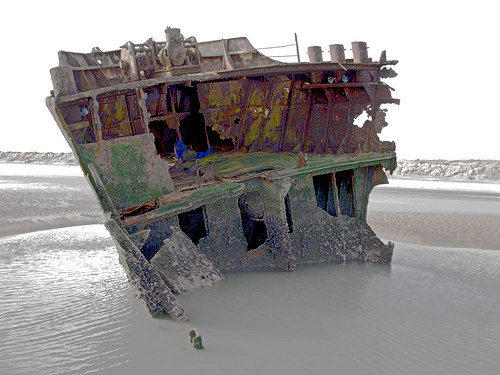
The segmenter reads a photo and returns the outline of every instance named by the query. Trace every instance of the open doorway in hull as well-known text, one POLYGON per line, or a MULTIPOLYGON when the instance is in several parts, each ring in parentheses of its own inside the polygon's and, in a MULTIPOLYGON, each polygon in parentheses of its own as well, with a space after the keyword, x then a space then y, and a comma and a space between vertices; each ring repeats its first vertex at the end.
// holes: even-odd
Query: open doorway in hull
POLYGON ((160 121, 150 121, 149 126, 150 132, 154 135, 155 139, 154 143, 158 154, 163 157, 174 155, 174 145, 178 138, 177 132, 175 129, 168 127, 166 121, 160 121))

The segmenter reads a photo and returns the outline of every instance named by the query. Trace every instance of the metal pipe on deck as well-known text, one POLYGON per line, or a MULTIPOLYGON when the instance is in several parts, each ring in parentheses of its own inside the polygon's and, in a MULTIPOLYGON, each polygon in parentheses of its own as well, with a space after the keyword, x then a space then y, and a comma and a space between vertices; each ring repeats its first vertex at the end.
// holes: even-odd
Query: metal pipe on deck
POLYGON ((345 49, 343 45, 341 44, 331 44, 329 47, 330 56, 332 62, 345 62, 345 49))
MULTIPOLYGON (((311 63, 316 63, 323 62, 322 51, 320 46, 310 46, 309 48, 308 46, 308 51, 309 59, 311 63)), ((320 83, 322 82, 323 74, 324 73, 311 73, 311 80, 313 84, 320 83)))
POLYGON ((368 52, 368 48, 366 42, 358 41, 354 42, 352 42, 352 47, 354 62, 357 63, 368 63, 369 61, 368 52))
POLYGON ((309 46, 308 49, 309 61, 312 63, 323 62, 321 46, 309 46))

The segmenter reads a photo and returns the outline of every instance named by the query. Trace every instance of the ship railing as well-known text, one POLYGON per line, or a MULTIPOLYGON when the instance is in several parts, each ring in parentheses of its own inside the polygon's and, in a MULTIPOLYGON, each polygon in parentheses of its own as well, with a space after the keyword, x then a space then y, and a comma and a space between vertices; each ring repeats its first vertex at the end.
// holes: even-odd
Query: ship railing
POLYGON ((274 49, 283 49, 287 48, 288 49, 291 47, 295 47, 296 51, 296 53, 295 54, 273 55, 266 55, 267 57, 272 58, 283 58, 296 57, 298 62, 300 63, 300 56, 298 42, 297 35, 295 32, 295 43, 277 46, 273 46, 257 48, 256 50, 258 51, 274 49))

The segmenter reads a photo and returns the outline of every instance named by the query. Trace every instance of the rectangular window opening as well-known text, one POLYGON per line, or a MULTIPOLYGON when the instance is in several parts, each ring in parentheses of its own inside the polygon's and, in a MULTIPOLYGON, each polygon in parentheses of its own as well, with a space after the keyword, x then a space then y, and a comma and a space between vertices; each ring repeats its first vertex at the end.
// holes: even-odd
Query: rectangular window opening
POLYGON ((318 206, 325 211, 330 215, 335 217, 338 216, 336 205, 337 196, 332 182, 333 180, 333 174, 325 174, 323 175, 313 176, 313 183, 315 191, 316 197, 316 201, 318 206))
POLYGON ((259 192, 243 193, 239 198, 239 206, 241 215, 243 232, 248 245, 247 246, 247 251, 255 249, 264 244, 268 237, 267 229, 265 219, 264 206, 262 197, 259 192))
POLYGON ((355 210, 354 189, 354 185, 353 170, 345 170, 347 171, 336 172, 336 181, 339 197, 340 208, 342 215, 346 215, 351 217, 355 217, 355 210))
POLYGON ((207 230, 205 219, 205 207, 201 206, 196 209, 183 213, 178 214, 180 228, 192 241, 196 246, 200 241, 200 240, 208 235, 207 230))

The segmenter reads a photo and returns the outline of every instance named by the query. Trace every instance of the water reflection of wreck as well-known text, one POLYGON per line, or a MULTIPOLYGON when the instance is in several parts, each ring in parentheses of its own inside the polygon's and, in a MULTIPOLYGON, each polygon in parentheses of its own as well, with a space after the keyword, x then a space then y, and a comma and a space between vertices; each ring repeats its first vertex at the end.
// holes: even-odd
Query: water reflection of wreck
POLYGON ((166 28, 166 43, 149 40, 143 44, 126 43, 120 50, 104 52, 95 47, 91 53, 59 52, 60 65, 51 71, 54 88, 47 105, 78 159, 108 218, 106 225, 116 242, 125 267, 153 315, 165 312, 178 319, 187 319, 173 295, 221 280, 220 271, 264 267, 292 270, 301 263, 359 260, 386 263, 391 261, 392 248, 380 241, 365 222, 369 193, 375 185, 387 182, 384 169, 392 171, 396 165, 394 142, 381 142, 377 135, 386 124, 383 104, 399 102, 391 97, 391 88, 380 80, 396 75, 391 68, 398 61, 387 61, 383 52, 378 63, 368 58, 366 43, 353 42, 354 59, 345 59, 343 45, 330 45, 331 61, 323 62, 320 47, 309 47, 309 63, 281 63, 259 53, 245 37, 198 43, 194 37, 184 39, 178 29, 166 28), (361 128, 353 123, 364 111, 369 117, 361 128))

